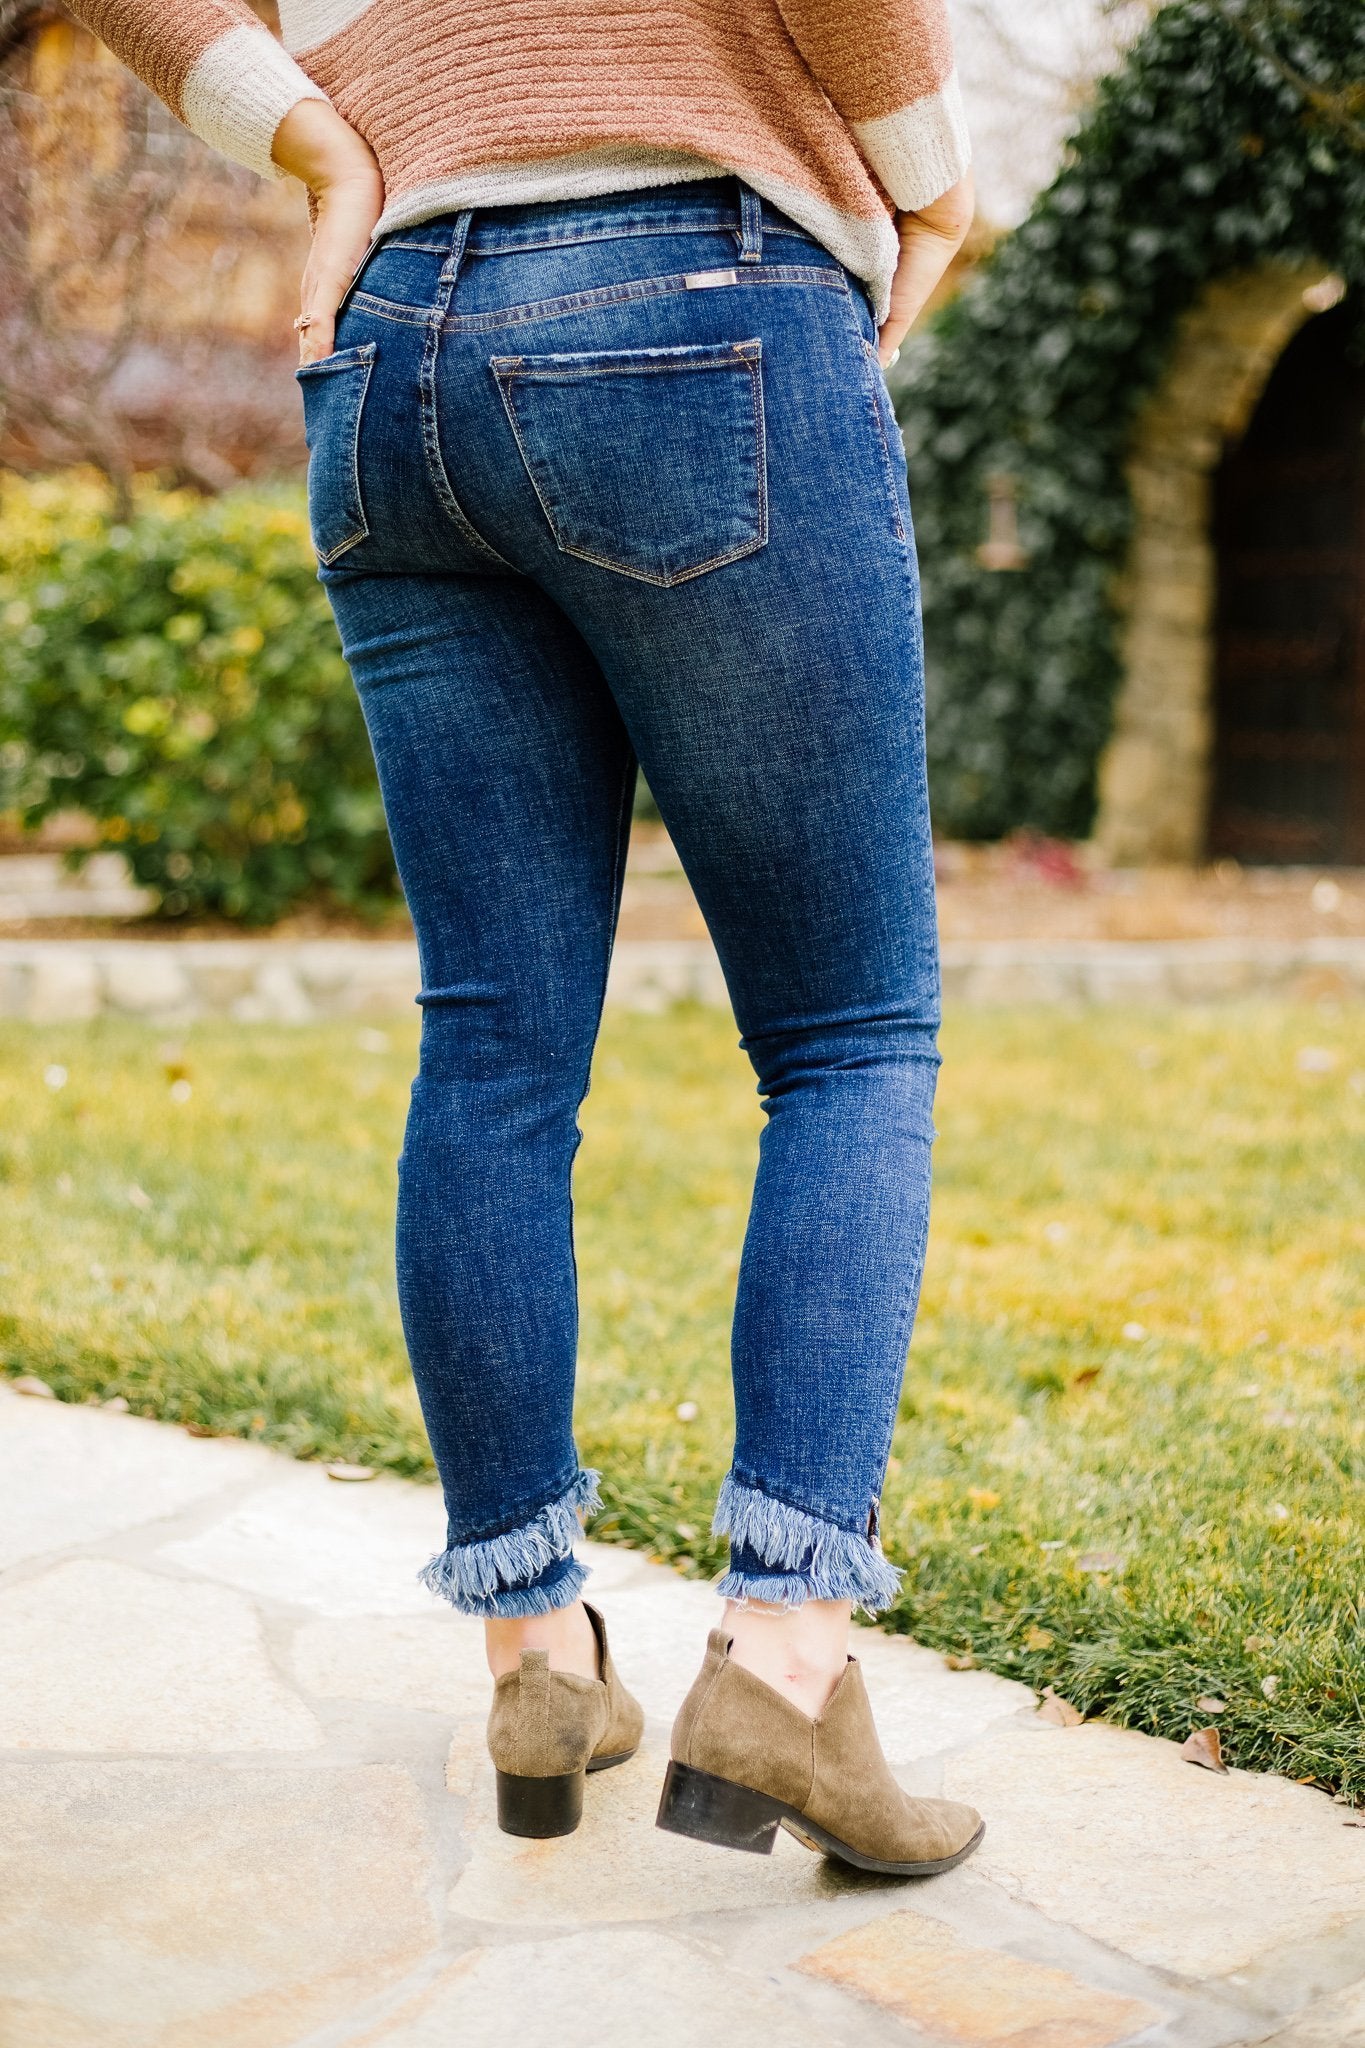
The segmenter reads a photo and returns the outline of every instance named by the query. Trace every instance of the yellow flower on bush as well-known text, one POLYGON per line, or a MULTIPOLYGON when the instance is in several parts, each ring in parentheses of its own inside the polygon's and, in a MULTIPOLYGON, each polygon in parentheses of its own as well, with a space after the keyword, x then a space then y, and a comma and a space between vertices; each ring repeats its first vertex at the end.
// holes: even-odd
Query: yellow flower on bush
POLYGON ((163 701, 151 698, 138 698, 128 705, 122 713, 122 723, 127 732, 137 736, 145 736, 166 731, 170 723, 170 709, 163 701))

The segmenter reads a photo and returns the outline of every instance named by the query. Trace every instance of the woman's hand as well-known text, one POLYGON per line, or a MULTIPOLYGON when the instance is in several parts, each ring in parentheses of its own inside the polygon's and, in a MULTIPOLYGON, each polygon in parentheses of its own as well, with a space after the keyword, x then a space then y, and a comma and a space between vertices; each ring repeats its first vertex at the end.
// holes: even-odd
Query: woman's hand
POLYGON ((919 316, 966 237, 972 223, 975 202, 974 181, 970 172, 924 209, 899 216, 900 255, 892 286, 890 308, 878 338, 878 355, 883 368, 889 367, 904 337, 919 316))
POLYGON ((333 352, 336 309, 371 241, 384 204, 383 179, 376 159, 368 144, 328 102, 308 98, 297 103, 278 126, 272 148, 273 161, 307 186, 314 203, 312 245, 301 288, 300 363, 313 362, 333 352))

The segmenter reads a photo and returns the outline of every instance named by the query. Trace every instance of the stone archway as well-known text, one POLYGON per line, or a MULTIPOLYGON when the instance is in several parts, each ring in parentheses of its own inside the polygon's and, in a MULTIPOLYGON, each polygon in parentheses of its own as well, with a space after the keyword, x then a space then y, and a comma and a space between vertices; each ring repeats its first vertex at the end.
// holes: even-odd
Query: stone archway
POLYGON ((1270 266, 1213 283, 1180 324, 1164 382, 1139 415, 1128 469, 1135 523, 1123 591, 1122 678, 1111 739, 1101 760, 1095 841, 1103 857, 1117 865, 1196 862, 1204 853, 1213 735, 1215 560, 1211 529, 1212 475, 1228 443, 1244 431, 1281 352, 1304 322, 1333 303, 1339 289, 1321 266, 1270 266))

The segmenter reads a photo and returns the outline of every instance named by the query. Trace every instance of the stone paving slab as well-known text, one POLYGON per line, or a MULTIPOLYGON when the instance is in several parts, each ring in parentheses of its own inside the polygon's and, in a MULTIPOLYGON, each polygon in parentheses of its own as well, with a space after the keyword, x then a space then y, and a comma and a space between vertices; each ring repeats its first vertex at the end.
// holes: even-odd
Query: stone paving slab
POLYGON ((1275 2033, 1268 2048, 1365 2048, 1365 1983, 1315 2004, 1283 2030, 1275 2033))
MULTIPOLYGON (((388 939, 72 939, 0 939, 0 1015, 51 1024, 117 1013, 172 1028, 206 1017, 291 1024, 332 1016, 358 1017, 411 1014, 419 980, 415 943, 388 939)), ((1258 997, 1365 1000, 1365 938, 1229 938, 1159 941, 948 940, 941 949, 945 1000, 982 1006, 1034 1003, 1074 1005, 1205 1003, 1258 997)), ((726 1007, 729 995, 709 938, 621 939, 613 952, 607 1002, 653 1013, 685 1000, 726 1007)))
POLYGON ((1225 1777, 1189 1766, 1174 1745, 1100 1723, 1064 1729, 1022 1718, 991 1730, 980 1742, 953 1755, 945 1772, 945 1790, 997 1816, 979 1856, 979 1870, 1048 1914, 1148 1964, 1188 1977, 1216 1978, 1241 1969, 1263 1955, 1358 1923, 1365 1968, 1365 1853, 1337 1807, 1321 1795, 1286 1779, 1237 1771, 1225 1777), (1111 1879, 1116 1868, 1141 1873, 1142 1883, 1117 1890, 1111 1879))
POLYGON ((1144 2033, 1160 2023, 1164 2015, 1152 2005, 1085 1985, 1068 1973, 961 1940, 950 1927, 907 1909, 890 1913, 808 1953, 797 1966, 802 1972, 847 1987, 925 2031, 937 2032, 950 2041, 1009 2042, 1015 2048, 1102 2048, 1144 2033))
POLYGON ((670 1720, 717 1610, 713 1592, 626 1551, 585 1544, 622 1667, 651 1717, 641 1757, 591 1782, 583 1827, 566 1841, 527 1844, 497 1832, 482 1730, 487 1695, 479 1628, 421 1595, 412 1575, 441 1535, 436 1490, 388 1480, 348 1487, 263 1450, 0 1389, 0 2039, 9 2048, 651 2048, 828 2044, 830 2048, 1209 2048, 1274 2040, 1278 2048, 1344 2048, 1365 2042, 1365 1835, 1311 1789, 1239 1772, 1220 1779, 1181 1763, 1172 1746, 1096 1724, 1066 1730, 1039 1722, 1028 1690, 867 1630, 857 1640, 890 1755, 908 1787, 976 1798, 989 1819, 981 1854, 938 1881, 878 1881, 812 1856, 784 1834, 771 1860, 733 1855, 663 1835, 652 1824, 670 1720))

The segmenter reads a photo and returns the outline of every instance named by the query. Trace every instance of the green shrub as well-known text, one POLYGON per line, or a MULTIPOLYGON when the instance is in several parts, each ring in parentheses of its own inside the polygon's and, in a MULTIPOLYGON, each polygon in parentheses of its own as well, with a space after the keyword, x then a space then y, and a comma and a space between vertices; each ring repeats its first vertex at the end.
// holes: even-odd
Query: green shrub
POLYGON ((292 488, 239 490, 214 499, 144 487, 126 524, 113 522, 102 486, 81 478, 27 482, 0 482, 0 804, 32 828, 57 811, 80 810, 94 821, 98 848, 122 850, 138 882, 157 893, 162 916, 217 914, 250 924, 267 923, 308 899, 368 912, 394 900, 397 886, 367 736, 316 571, 301 494, 292 488))
POLYGON ((1158 9, 1123 65, 1103 83, 1053 185, 906 357, 899 383, 924 577, 931 785, 939 829, 986 839, 1025 825, 1067 837, 1086 834, 1093 820, 1097 760, 1109 732, 1119 672, 1117 600, 1132 526, 1125 463, 1136 411, 1163 375, 1179 318, 1211 278, 1271 261, 1321 261, 1359 294, 1365 286, 1365 10, 1358 0, 1174 0, 1158 9), (993 573, 979 561, 992 473, 1013 479, 1027 564, 1021 573, 993 573))

